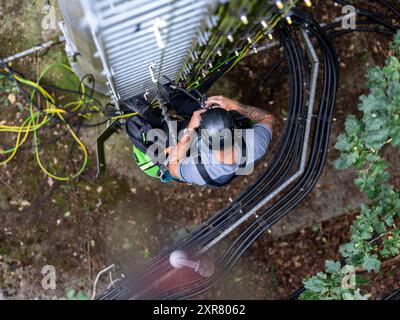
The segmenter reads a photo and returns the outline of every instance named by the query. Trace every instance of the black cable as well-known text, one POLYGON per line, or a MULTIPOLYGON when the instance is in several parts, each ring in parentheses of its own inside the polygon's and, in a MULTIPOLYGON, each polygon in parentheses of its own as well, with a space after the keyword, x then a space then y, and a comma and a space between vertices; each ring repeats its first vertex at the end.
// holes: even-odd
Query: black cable
POLYGON ((396 15, 398 16, 396 17, 400 17, 400 11, 398 10, 391 4, 386 0, 379 0, 377 1, 381 3, 388 8, 396 15))
POLYGON ((254 104, 254 102, 259 93, 260 89, 264 86, 272 74, 274 73, 284 60, 285 59, 281 58, 274 62, 268 69, 266 73, 264 73, 264 74, 257 86, 255 90, 253 90, 253 94, 250 99, 249 101, 250 104, 254 104))
POLYGON ((342 31, 334 32, 329 35, 331 39, 332 39, 354 32, 363 32, 380 33, 386 35, 392 36, 395 33, 392 31, 388 31, 377 29, 359 28, 355 29, 343 30, 342 31))
MULTIPOLYGON (((356 7, 356 12, 357 12, 362 15, 363 15, 372 19, 377 23, 384 26, 393 31, 396 32, 397 28, 392 25, 389 23, 381 19, 385 17, 378 16, 380 15, 364 8, 356 7)), ((352 4, 346 1, 342 0, 333 0, 336 2, 342 5, 348 6, 352 6, 352 4)))
POLYGON ((400 289, 397 289, 395 290, 390 294, 386 297, 385 296, 384 300, 400 300, 400 289))
MULTIPOLYGON (((208 290, 221 281, 245 251, 269 228, 286 215, 304 199, 312 190, 320 176, 325 163, 328 149, 338 81, 338 60, 334 49, 327 35, 311 17, 294 9, 295 22, 301 25, 306 25, 310 33, 317 39, 323 58, 324 65, 323 84, 318 111, 313 123, 313 136, 307 164, 304 173, 288 191, 277 199, 271 206, 258 213, 259 217, 252 222, 234 239, 218 261, 218 268, 216 274, 210 279, 199 279, 196 275, 191 281, 174 284, 164 289, 160 288, 155 292, 143 292, 136 287, 136 283, 140 283, 142 288, 153 281, 152 275, 165 273, 171 270, 168 260, 169 255, 174 249, 197 250, 211 241, 242 215, 241 210, 247 212, 272 191, 274 186, 281 184, 293 171, 301 153, 302 137, 302 125, 301 120, 304 116, 304 105, 300 101, 304 88, 298 90, 298 86, 294 86, 290 92, 291 96, 288 120, 285 127, 285 135, 275 160, 258 182, 248 188, 230 205, 219 212, 193 231, 190 235, 177 244, 159 254, 141 271, 135 274, 130 274, 116 285, 100 295, 100 299, 130 298, 132 297, 145 299, 154 298, 164 299, 183 298, 189 298, 208 290)), ((295 62, 291 68, 289 74, 296 82, 303 83, 298 77, 304 70, 304 57, 296 50, 291 36, 287 34, 280 40, 286 45, 289 62, 295 62)), ((387 23, 382 24, 381 17, 372 17, 377 24, 383 25, 390 30, 387 23)), ((280 25, 276 28, 285 34, 285 27, 280 25)))
MULTIPOLYGON (((228 265, 228 271, 240 256, 248 247, 252 242, 256 239, 265 231, 265 228, 273 224, 272 222, 270 223, 265 223, 265 227, 260 227, 254 223, 253 223, 251 227, 246 230, 248 230, 247 234, 248 234, 243 243, 241 246, 242 249, 239 251, 235 251, 238 253, 233 253, 228 251, 227 250, 225 256, 228 257, 231 262, 228 265)), ((183 295, 179 295, 179 298, 186 297, 184 298, 190 297, 191 293, 187 295, 186 296, 184 292, 183 295)), ((206 290, 209 288, 204 288, 201 290, 206 290)), ((197 294, 201 291, 196 291, 196 295, 197 294)), ((245 233, 242 233, 241 236, 244 236, 245 233)), ((211 286, 215 284, 210 284, 210 286, 211 286)), ((174 296, 175 299, 178 296, 174 296)), ((281 213, 281 215, 283 214, 285 213, 281 213)))
MULTIPOLYGON (((198 236, 195 231, 192 238, 194 238, 192 239, 197 238, 198 240, 198 236)), ((293 103, 297 100, 293 100, 292 103, 292 105, 296 105, 296 103, 293 103)), ((287 140, 292 142, 295 140, 293 139, 289 139, 287 140)), ((297 83, 302 83, 302 81, 294 81, 297 83)), ((290 124, 290 121, 287 122, 290 124)), ((239 214, 241 213, 239 212, 238 212, 239 214)), ((206 241, 208 240, 206 239, 205 239, 206 241)), ((272 169, 271 171, 273 171, 272 169)))

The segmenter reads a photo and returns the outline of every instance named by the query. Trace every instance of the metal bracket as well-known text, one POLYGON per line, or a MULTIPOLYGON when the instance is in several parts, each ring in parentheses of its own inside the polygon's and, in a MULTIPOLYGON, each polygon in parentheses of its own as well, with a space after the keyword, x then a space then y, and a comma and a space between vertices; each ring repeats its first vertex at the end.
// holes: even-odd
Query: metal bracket
POLYGON ((160 49, 164 49, 166 46, 166 45, 162 38, 161 33, 161 29, 167 27, 167 22, 161 18, 157 17, 159 18, 156 18, 153 24, 152 30, 153 30, 156 40, 157 44, 160 49))
POLYGON ((151 76, 151 78, 153 83, 157 83, 158 81, 158 80, 155 75, 156 71, 156 64, 153 62, 149 65, 148 70, 149 68, 149 72, 151 76))
POLYGON ((106 167, 105 150, 104 145, 106 141, 110 138, 112 134, 116 132, 120 125, 119 121, 117 120, 113 120, 100 134, 96 139, 96 145, 97 167, 97 171, 96 178, 97 178, 106 171, 106 167))

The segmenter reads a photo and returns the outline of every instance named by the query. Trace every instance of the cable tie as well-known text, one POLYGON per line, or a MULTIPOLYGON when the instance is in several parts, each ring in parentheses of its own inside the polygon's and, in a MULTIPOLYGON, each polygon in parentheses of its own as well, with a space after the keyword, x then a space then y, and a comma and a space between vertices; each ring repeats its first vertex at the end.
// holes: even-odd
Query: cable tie
POLYGON ((270 224, 267 223, 266 220, 262 219, 258 221, 258 225, 263 229, 266 229, 270 228, 270 224))
POLYGON ((242 204, 241 203, 240 201, 236 202, 233 202, 231 206, 233 210, 241 209, 242 204))

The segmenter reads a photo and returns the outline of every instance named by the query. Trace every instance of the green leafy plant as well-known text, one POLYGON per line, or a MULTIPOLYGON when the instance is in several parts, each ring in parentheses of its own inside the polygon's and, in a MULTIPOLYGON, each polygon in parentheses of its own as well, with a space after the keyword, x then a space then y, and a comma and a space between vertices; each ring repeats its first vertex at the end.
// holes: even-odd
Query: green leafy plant
POLYGON ((11 106, 11 103, 9 99, 10 95, 15 95, 19 92, 17 87, 15 83, 12 81, 0 75, 0 106, 3 106, 7 107, 11 106))
POLYGON ((89 300, 89 296, 84 292, 82 291, 77 291, 73 288, 67 288, 65 292, 66 299, 69 300, 89 300))
POLYGON ((304 300, 318 300, 322 299, 327 300, 365 300, 369 298, 369 295, 362 295, 356 286, 359 279, 357 279, 354 267, 349 265, 342 267, 340 262, 335 262, 330 260, 326 262, 325 269, 325 273, 319 273, 305 282, 305 291, 301 298, 304 300))
MULTIPOLYGON (((396 225, 396 221, 400 216, 400 195, 389 182, 388 164, 381 156, 382 148, 387 145, 400 146, 400 32, 398 32, 390 46, 391 54, 383 68, 377 67, 370 68, 368 72, 368 86, 370 93, 366 96, 361 96, 359 110, 363 113, 361 120, 352 114, 347 117, 345 125, 345 132, 338 137, 336 147, 340 152, 340 156, 335 162, 335 167, 339 169, 352 168, 356 169, 357 176, 354 182, 361 192, 365 194, 370 202, 361 204, 360 211, 351 228, 350 241, 340 247, 340 252, 347 264, 344 269, 355 268, 364 270, 368 272, 380 272, 382 260, 397 256, 400 252, 400 231, 396 225)), ((356 287, 350 290, 341 286, 343 275, 343 268, 340 268, 340 263, 327 262, 325 273, 319 273, 304 282, 306 291, 301 295, 301 299, 365 299, 367 296, 361 294, 356 287)))

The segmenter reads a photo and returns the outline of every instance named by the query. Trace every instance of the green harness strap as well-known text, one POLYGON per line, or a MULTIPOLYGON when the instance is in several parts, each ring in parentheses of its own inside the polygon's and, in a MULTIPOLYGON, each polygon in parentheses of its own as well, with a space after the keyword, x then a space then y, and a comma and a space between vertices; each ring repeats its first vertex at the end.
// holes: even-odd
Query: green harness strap
POLYGON ((154 178, 158 178, 159 180, 159 175, 158 175, 160 168, 157 164, 156 166, 147 155, 139 149, 134 146, 133 147, 133 153, 137 164, 144 173, 154 178))

